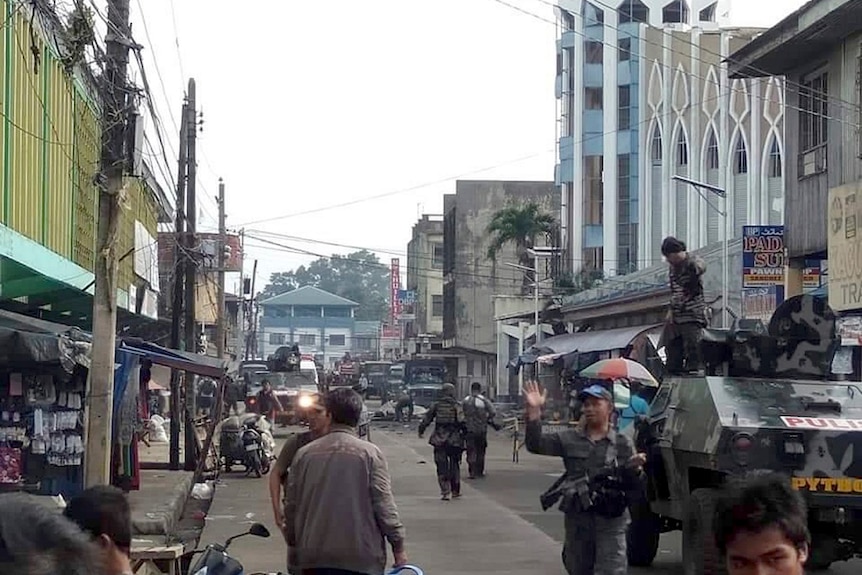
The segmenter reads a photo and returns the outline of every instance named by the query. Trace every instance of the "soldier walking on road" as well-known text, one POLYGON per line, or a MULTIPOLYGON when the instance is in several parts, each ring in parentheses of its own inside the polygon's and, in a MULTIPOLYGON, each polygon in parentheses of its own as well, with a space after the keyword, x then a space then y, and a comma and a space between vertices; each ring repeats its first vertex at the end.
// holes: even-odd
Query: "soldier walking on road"
POLYGON ((460 464, 464 446, 465 419, 463 409, 455 396, 456 390, 454 385, 447 383, 442 386, 440 399, 433 404, 418 427, 420 439, 431 422, 436 422, 434 431, 429 439, 429 444, 434 447, 434 457, 442 500, 447 501, 461 496, 460 483, 460 464))
POLYGON ((482 388, 480 382, 474 382, 471 386, 471 394, 463 400, 462 405, 464 411, 466 428, 466 447, 469 478, 471 479, 484 477, 485 460, 487 445, 487 429, 489 425, 499 431, 500 427, 494 420, 496 414, 492 403, 481 394, 482 388))
MULTIPOLYGON (((287 438, 269 475, 269 490, 276 525, 280 528, 287 542, 287 530, 285 510, 286 501, 283 496, 286 492, 289 472, 298 451, 306 445, 328 433, 332 421, 319 397, 315 404, 309 411, 309 430, 301 433, 291 435, 287 438)), ((287 572, 292 575, 296 574, 297 562, 295 548, 288 547, 288 564, 287 572)))
POLYGON ((600 385, 589 386, 580 392, 579 398, 583 403, 583 425, 557 433, 542 434, 541 415, 548 393, 533 381, 524 388, 524 399, 527 406, 526 447, 531 453, 563 457, 566 473, 543 498, 553 497, 551 491, 557 492, 555 500, 561 500, 560 508, 565 514, 565 541, 562 554, 564 565, 569 575, 625 575, 627 569, 626 534, 629 518, 626 505, 630 495, 621 489, 609 490, 608 485, 622 485, 629 491, 636 491, 645 455, 635 454, 632 440, 624 434, 616 432, 611 424, 613 401, 611 393, 600 385), (609 468, 622 479, 618 483, 604 482, 609 468))
POLYGON ((702 259, 687 252, 685 243, 673 237, 666 237, 662 243, 661 250, 668 262, 671 293, 670 309, 662 338, 666 347, 668 372, 677 374, 697 371, 701 369, 701 349, 702 329, 707 326, 703 283, 702 278, 707 266, 702 259))

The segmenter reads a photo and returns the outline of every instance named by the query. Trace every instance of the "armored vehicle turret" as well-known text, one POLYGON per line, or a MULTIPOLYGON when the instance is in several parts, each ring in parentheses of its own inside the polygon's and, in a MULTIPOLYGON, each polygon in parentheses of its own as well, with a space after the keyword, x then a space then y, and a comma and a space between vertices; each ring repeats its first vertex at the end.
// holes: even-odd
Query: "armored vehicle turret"
POLYGON ((628 547, 630 565, 650 565, 656 553, 660 533, 682 529, 683 564, 686 575, 718 575, 726 571, 712 538, 712 512, 717 491, 729 478, 770 471, 785 473, 808 500, 812 545, 808 569, 826 568, 834 561, 849 559, 862 551, 862 386, 857 382, 835 381, 831 373, 832 359, 841 342, 836 336, 836 317, 824 300, 805 295, 789 299, 777 309, 768 325, 739 323, 729 331, 707 330, 704 336, 705 373, 664 378, 645 418, 638 422, 635 440, 639 450, 647 453, 647 485, 643 502, 633 508, 628 547))

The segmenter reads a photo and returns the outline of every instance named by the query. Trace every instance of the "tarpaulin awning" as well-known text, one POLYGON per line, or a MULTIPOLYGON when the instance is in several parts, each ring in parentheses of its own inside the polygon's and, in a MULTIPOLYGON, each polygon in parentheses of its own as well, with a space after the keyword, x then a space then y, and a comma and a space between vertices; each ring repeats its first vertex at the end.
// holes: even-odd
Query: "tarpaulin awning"
POLYGON ((541 347, 551 349, 551 354, 560 355, 565 355, 576 351, 582 353, 617 350, 627 348, 635 338, 641 334, 661 326, 661 323, 647 326, 637 326, 559 335, 545 340, 541 343, 541 347))
POLYGON ((156 344, 137 339, 125 339, 118 345, 118 350, 127 352, 145 357, 155 364, 190 372, 200 376, 220 378, 226 374, 227 362, 219 359, 202 355, 163 347, 156 344))
POLYGON ((91 335, 78 328, 42 320, 0 309, 0 363, 9 366, 25 366, 29 364, 58 365, 70 374, 76 364, 88 368, 90 363, 91 335))

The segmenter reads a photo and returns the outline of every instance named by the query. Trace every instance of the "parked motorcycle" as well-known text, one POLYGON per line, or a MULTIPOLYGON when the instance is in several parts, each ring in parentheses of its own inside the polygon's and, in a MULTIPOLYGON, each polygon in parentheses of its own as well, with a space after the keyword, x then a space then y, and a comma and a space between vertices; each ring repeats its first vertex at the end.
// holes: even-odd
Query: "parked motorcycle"
POLYGON ((253 413, 231 416, 222 421, 219 439, 219 453, 226 472, 230 472, 233 464, 238 463, 244 466, 247 474, 254 472, 258 478, 269 472, 272 460, 274 459, 275 443, 269 422, 264 415, 253 413))
POLYGON ((202 554, 200 558, 195 562, 188 572, 189 575, 241 575, 245 572, 242 563, 227 554, 227 549, 234 540, 248 535, 265 538, 270 537, 270 533, 266 527, 259 523, 253 523, 248 531, 228 538, 224 544, 210 544, 205 549, 193 552, 202 554))

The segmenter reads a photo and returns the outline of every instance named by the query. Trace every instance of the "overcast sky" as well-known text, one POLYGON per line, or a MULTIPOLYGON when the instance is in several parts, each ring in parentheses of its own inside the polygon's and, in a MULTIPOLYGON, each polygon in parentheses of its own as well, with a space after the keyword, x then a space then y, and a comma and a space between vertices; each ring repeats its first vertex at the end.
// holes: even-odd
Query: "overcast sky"
MULTIPOLYGON (((549 180, 553 178, 555 125, 553 8, 548 0, 366 0, 319 0, 241 3, 218 0, 131 0, 134 37, 145 46, 144 61, 156 107, 172 140, 168 154, 177 149, 175 130, 188 76, 196 78, 198 104, 205 117, 199 142, 198 195, 203 219, 198 228, 215 229, 217 177, 226 179, 228 227, 273 233, 349 246, 344 247, 266 236, 277 243, 323 255, 364 247, 377 251, 383 262, 400 255, 403 269, 412 226, 420 213, 442 213, 442 194, 453 191, 455 179, 496 179, 549 180)), ((770 26, 802 4, 802 0, 736 0, 731 12, 733 25, 770 26)), ((290 253, 257 240, 246 242, 246 272, 251 274, 251 259, 259 259, 259 290, 271 272, 289 270, 315 257, 290 253)), ((174 178, 176 171, 175 159, 169 167, 174 178)))

